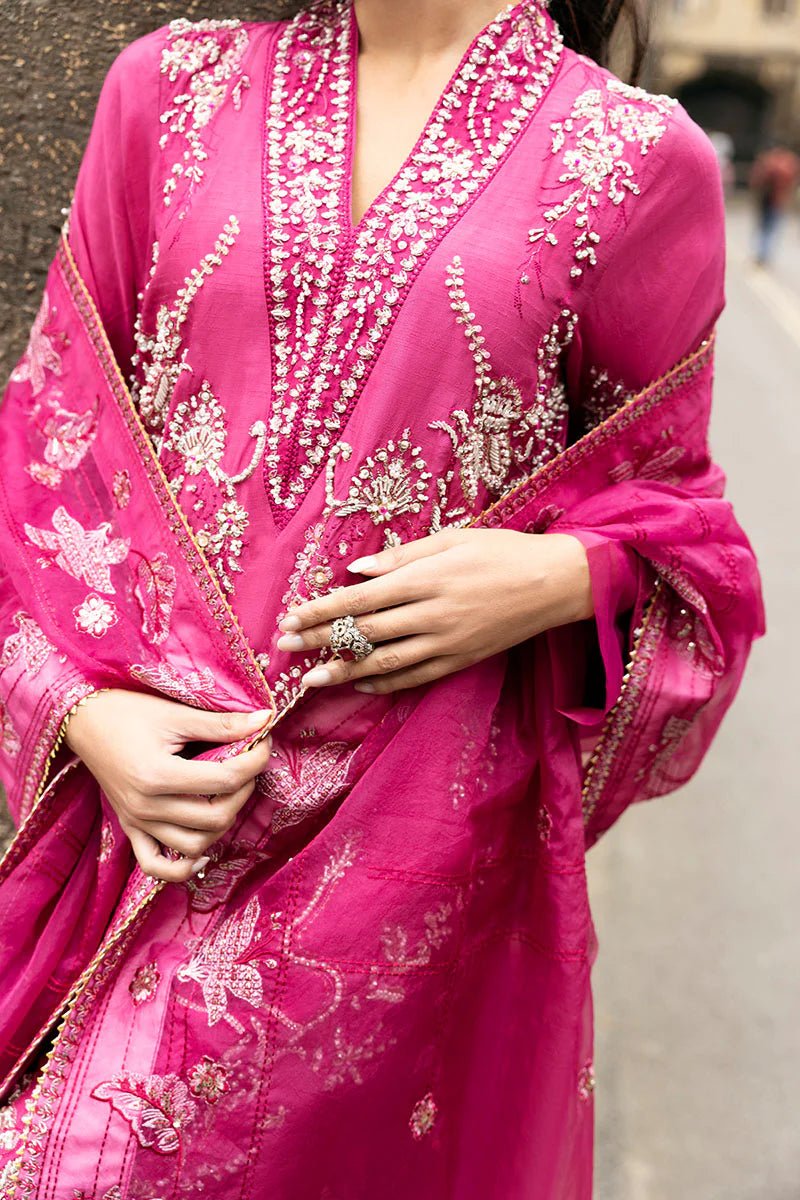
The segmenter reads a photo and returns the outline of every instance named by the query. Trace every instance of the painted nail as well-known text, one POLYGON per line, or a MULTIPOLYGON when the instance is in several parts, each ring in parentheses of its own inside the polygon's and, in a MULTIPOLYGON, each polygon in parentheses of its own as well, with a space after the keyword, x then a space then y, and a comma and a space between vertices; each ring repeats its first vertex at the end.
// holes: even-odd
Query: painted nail
POLYGON ((347 570, 353 573, 364 573, 374 569, 377 564, 375 556, 367 556, 358 559, 349 564, 347 570))
POLYGON ((302 682, 305 686, 313 687, 323 686, 331 682, 333 677, 331 671, 323 667, 319 667, 312 670, 303 677, 302 682))
POLYGON ((360 692, 372 694, 376 692, 375 684, 365 681, 363 682, 358 682, 354 684, 354 689, 360 692))
POLYGON ((192 868, 192 875, 196 876, 202 873, 211 861, 210 857, 206 856, 197 860, 192 868))
POLYGON ((286 634, 279 639, 276 644, 278 649, 286 651, 298 651, 304 649, 304 640, 299 634, 286 634))
POLYGON ((301 620, 296 616, 290 615, 285 617, 280 621, 278 626, 280 630, 287 632, 295 631, 300 629, 302 625, 301 620))

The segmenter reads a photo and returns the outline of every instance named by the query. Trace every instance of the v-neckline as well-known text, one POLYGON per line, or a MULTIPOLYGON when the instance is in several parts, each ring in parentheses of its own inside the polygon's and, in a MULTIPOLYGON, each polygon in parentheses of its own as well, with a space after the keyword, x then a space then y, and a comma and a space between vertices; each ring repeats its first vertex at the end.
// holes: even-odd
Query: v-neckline
POLYGON ((355 163, 358 133, 360 31, 358 25, 354 0, 341 0, 349 10, 349 34, 350 80, 347 140, 345 162, 345 182, 342 191, 341 218, 343 241, 348 242, 356 238, 372 214, 396 187, 403 174, 418 155, 440 113, 444 100, 460 79, 478 44, 492 27, 504 20, 513 20, 515 15, 535 6, 535 0, 517 0, 504 6, 478 30, 465 49, 456 66, 437 95, 432 108, 411 148, 400 163, 396 171, 369 203, 358 220, 354 220, 353 207, 355 163))
POLYGON ((355 224, 352 211, 357 43, 353 0, 318 0, 281 29, 275 48, 268 92, 264 171, 266 217, 265 276, 272 355, 271 398, 263 478, 277 525, 284 526, 326 466, 415 279, 434 250, 487 187, 533 118, 556 76, 564 46, 558 27, 544 10, 543 0, 522 0, 508 5, 474 37, 435 104, 413 148, 355 224))

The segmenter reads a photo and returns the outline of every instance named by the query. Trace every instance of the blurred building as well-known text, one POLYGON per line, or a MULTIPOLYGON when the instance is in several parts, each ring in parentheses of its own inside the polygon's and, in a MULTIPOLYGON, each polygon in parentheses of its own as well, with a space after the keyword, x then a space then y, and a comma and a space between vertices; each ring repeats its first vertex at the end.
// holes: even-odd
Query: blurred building
POLYGON ((737 165, 748 164, 768 138, 775 138, 800 150, 800 0, 649 0, 653 21, 653 45, 647 80, 648 88, 676 95, 705 130, 727 134, 731 138, 737 165))

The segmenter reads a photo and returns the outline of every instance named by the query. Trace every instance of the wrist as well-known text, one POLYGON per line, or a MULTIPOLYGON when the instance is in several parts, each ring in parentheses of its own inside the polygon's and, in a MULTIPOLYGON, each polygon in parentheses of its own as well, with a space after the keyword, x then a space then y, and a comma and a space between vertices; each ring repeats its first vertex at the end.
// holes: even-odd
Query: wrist
POLYGON ((82 711, 89 701, 109 692, 109 688, 100 688, 88 693, 74 704, 65 715, 59 730, 58 741, 64 743, 74 753, 81 757, 82 734, 86 719, 82 711))

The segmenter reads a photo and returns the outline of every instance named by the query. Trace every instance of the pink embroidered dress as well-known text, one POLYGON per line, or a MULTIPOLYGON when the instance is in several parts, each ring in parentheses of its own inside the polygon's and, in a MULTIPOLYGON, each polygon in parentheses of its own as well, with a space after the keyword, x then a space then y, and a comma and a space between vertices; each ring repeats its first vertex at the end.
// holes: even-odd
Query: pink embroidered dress
POLYGON ((20 830, 0 868, 0 1078, 0 1178, 3 1196, 64 1200, 171 1200, 177 1198, 584 1200, 591 1194, 593 1089, 590 967, 595 948, 584 873, 584 852, 632 801, 672 791, 695 771, 736 689, 763 616, 754 556, 727 503, 706 443, 715 322, 722 307, 723 241, 720 187, 712 148, 674 101, 630 87, 564 47, 558 28, 535 0, 513 4, 475 38, 401 170, 354 228, 349 216, 358 32, 350 2, 323 0, 290 23, 179 20, 130 45, 111 67, 29 346, 9 381, 0 415, 0 680, 3 776, 20 830), (466 525, 576 534, 588 548, 597 619, 549 633, 423 689, 371 699, 346 686, 304 695, 299 678, 314 661, 276 651, 277 621, 293 603, 347 583, 346 563, 385 546, 466 525), (103 685, 151 691, 206 709, 270 709, 275 756, 235 829, 219 841, 204 879, 165 887, 143 877, 105 797, 63 745, 63 720, 78 700, 103 685))

